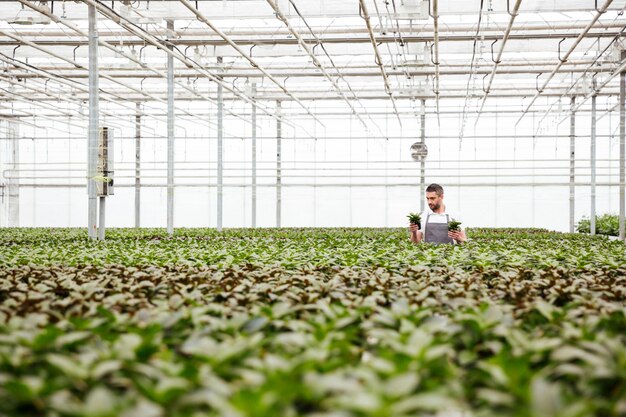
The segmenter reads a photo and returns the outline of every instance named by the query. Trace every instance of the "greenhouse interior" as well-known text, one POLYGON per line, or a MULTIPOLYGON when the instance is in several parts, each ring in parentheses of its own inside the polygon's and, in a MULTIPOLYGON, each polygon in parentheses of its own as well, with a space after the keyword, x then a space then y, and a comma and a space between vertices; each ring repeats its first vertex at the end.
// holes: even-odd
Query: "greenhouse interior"
POLYGON ((133 416, 482 417, 493 416, 544 417, 626 416, 626 0, 112 0, 0 0, 0 416, 133 416))

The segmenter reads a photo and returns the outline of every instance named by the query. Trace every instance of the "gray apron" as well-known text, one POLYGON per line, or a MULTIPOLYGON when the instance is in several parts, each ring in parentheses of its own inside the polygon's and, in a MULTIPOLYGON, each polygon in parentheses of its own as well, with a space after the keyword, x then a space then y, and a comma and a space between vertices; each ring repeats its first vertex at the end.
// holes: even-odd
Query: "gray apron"
POLYGON ((425 223, 426 227, 424 239, 425 243, 448 244, 452 244, 455 242, 448 235, 448 231, 449 215, 446 214, 446 223, 429 223, 429 218, 431 214, 429 212, 425 223))

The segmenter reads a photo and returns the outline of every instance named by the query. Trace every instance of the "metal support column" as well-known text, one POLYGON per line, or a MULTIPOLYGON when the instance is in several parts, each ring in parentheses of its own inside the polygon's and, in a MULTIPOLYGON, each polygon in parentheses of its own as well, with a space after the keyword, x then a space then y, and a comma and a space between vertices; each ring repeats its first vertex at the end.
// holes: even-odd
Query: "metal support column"
MULTIPOLYGON (((221 84, 218 84, 217 91, 217 102, 218 118, 217 122, 218 126, 217 137, 218 141, 217 146, 217 162, 218 160, 217 173, 217 230, 222 232, 223 212, 223 88, 221 84)), ((217 57, 218 67, 222 62, 222 58, 217 57)))
POLYGON ((88 234, 89 238, 95 240, 97 237, 97 192, 95 180, 96 174, 99 128, 98 124, 99 108, 98 61, 98 41, 96 7, 92 5, 88 5, 89 44, 89 119, 88 142, 88 153, 87 157, 88 161, 87 176, 88 180, 87 184, 88 192, 88 234))
MULTIPOLYGON (((626 179, 625 173, 626 155, 625 136, 626 138, 626 112, 624 108, 624 101, 626 101, 626 96, 625 92, 626 88, 626 71, 622 71, 619 76, 619 161, 619 237, 623 242, 626 238, 624 235, 624 216, 626 213, 626 194, 624 191, 626 179)), ((626 51, 622 51, 622 63, 626 58, 626 51)))
POLYGON ((135 128, 135 188, 134 211, 134 227, 139 229, 140 225, 141 192, 140 194, 141 180, 140 181, 141 168, 141 106, 139 102, 136 103, 135 128))
MULTIPOLYGON (((252 213, 251 220, 252 228, 256 228, 257 206, 257 137, 257 133, 256 129, 257 125, 257 112, 256 105, 253 104, 251 109, 252 115, 252 191, 251 189, 252 197, 252 213)), ((252 94, 252 98, 255 99, 256 95, 256 83, 252 83, 252 87, 251 90, 252 94)))
POLYGON ((569 197, 569 232, 574 234, 575 228, 575 148, 576 150, 575 141, 575 123, 576 117, 574 109, 575 109, 575 96, 571 96, 570 128, 570 174, 569 197))
POLYGON ((276 122, 277 136, 277 162, 276 185, 276 227, 281 227, 281 217, 282 195, 282 190, 281 185, 282 181, 281 174, 281 146, 282 132, 281 111, 281 102, 276 100, 276 112, 278 117, 276 122))
MULTIPOLYGON (((420 165, 420 212, 424 212, 425 208, 425 158, 421 158, 420 165)), ((421 134, 421 143, 425 143, 425 107, 426 103, 425 99, 421 99, 421 112, 420 116, 421 134)))
MULTIPOLYGON (((167 60, 167 82, 168 86, 167 95, 167 233, 173 235, 174 211, 174 67, 173 56, 168 53, 167 60)), ((167 28, 174 31, 174 22, 171 20, 167 20, 167 28)), ((172 45, 167 48, 173 49, 172 45)))
POLYGON ((103 241, 105 240, 105 233, 106 225, 105 227, 106 207, 106 196, 99 196, 99 212, 98 235, 98 240, 103 241))
POLYGON ((596 97, 595 93, 592 97, 591 110, 591 148, 590 152, 591 168, 591 197, 590 220, 590 235, 596 235, 596 97))
MULTIPOLYGON (((8 196, 8 227, 19 227, 19 179, 11 177, 7 180, 8 196)), ((9 166, 14 170, 19 169, 19 148, 18 129, 17 124, 11 122, 7 123, 9 143, 9 166)))

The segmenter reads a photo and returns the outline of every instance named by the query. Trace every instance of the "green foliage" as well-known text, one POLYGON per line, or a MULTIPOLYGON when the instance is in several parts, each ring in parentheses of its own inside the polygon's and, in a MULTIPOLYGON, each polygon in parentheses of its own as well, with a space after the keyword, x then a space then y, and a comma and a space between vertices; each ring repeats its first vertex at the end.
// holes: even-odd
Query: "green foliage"
POLYGON ((407 216, 408 218, 410 223, 413 224, 418 225, 418 228, 421 228, 421 215, 418 213, 411 213, 407 216))
POLYGON ((623 415, 626 393, 626 254, 623 243, 600 237, 556 233, 538 229, 468 229, 471 241, 461 247, 411 244, 404 229, 233 229, 221 233, 207 229, 182 229, 169 236, 162 230, 110 230, 106 242, 90 242, 82 229, 0 229, 0 415, 23 416, 368 416, 461 415, 517 417, 623 415))
MULTIPOLYGON (((604 214, 596 217, 596 233, 599 234, 613 236, 619 236, 619 216, 611 214, 604 214)), ((590 219, 583 217, 576 226, 576 231, 580 233, 590 233, 591 227, 590 219)))
POLYGON ((451 231, 460 231, 460 226, 462 223, 453 219, 449 221, 448 226, 448 230, 451 231))

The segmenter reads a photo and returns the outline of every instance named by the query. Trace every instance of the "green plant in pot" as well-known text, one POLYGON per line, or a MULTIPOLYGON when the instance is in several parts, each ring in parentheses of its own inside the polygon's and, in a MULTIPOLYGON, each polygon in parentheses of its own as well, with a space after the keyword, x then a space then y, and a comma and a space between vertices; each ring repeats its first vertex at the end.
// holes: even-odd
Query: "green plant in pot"
POLYGON ((421 230, 421 215, 417 213, 411 213, 407 216, 409 220, 409 222, 412 224, 416 224, 421 230))

